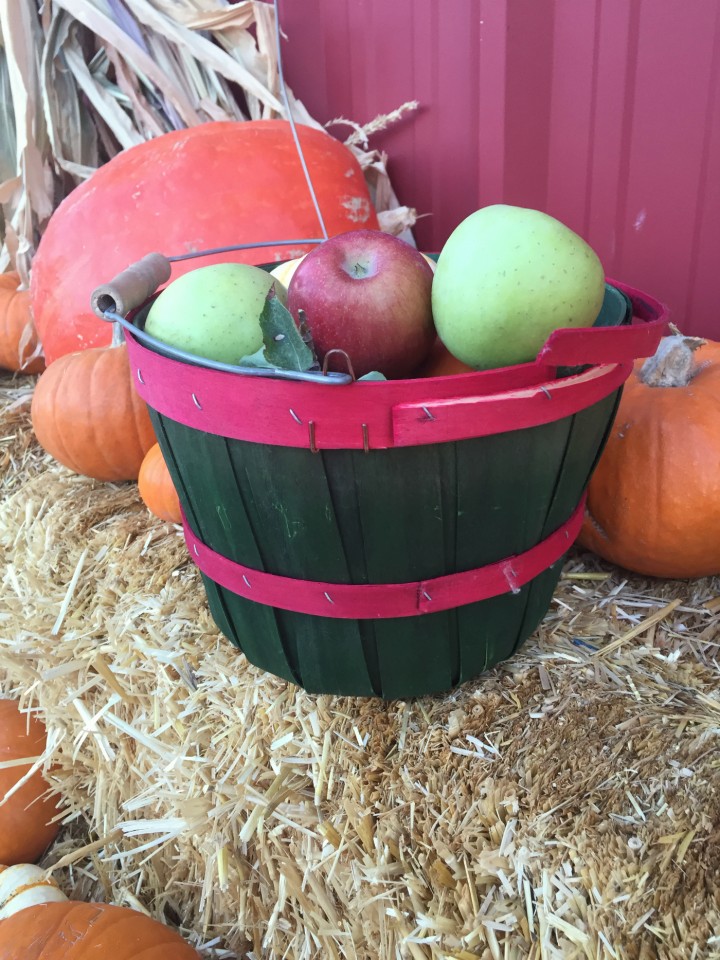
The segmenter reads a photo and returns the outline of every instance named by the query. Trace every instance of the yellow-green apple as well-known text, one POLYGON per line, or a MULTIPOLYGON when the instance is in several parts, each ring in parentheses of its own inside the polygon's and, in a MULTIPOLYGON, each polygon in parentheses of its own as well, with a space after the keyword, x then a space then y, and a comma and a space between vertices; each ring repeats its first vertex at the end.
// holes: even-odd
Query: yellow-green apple
POLYGON ((331 349, 341 349, 350 357, 356 377, 375 369, 391 379, 410 375, 429 353, 435 338, 431 307, 432 270, 425 257, 407 242, 376 230, 358 230, 334 236, 306 255, 292 276, 288 290, 288 308, 297 321, 300 310, 304 311, 318 356, 322 360, 331 349))
POLYGON ((585 241, 563 223, 541 211, 498 203, 482 208, 463 220, 449 237, 440 254, 433 283, 432 298, 433 316, 439 337, 455 357, 478 370, 533 361, 550 333, 557 328, 591 326, 600 312, 605 290, 604 270, 598 256, 585 241))
POLYGON ((158 295, 148 314, 145 329, 149 334, 166 343, 198 356, 235 365, 245 356, 255 353, 264 343, 259 321, 268 291, 273 284, 277 295, 284 303, 287 295, 285 288, 267 272, 256 266, 236 263, 221 263, 198 268, 175 279, 158 295))

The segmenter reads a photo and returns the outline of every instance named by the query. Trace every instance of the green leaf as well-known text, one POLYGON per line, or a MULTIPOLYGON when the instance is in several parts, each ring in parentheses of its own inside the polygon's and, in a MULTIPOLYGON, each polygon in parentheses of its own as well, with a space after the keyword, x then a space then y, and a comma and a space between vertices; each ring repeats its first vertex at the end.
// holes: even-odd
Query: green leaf
POLYGON ((281 369, 300 371, 309 370, 317 361, 312 351, 304 341, 291 314, 277 297, 273 288, 270 287, 260 318, 260 324, 263 335, 264 346, 262 352, 267 365, 281 369))
POLYGON ((274 369, 274 365, 268 362, 265 356, 265 349, 264 345, 254 353, 255 354, 243 356, 239 362, 239 365, 243 367, 257 367, 274 369))
POLYGON ((358 377, 358 381, 384 381, 388 379, 380 372, 378 371, 371 371, 359 378, 358 377))

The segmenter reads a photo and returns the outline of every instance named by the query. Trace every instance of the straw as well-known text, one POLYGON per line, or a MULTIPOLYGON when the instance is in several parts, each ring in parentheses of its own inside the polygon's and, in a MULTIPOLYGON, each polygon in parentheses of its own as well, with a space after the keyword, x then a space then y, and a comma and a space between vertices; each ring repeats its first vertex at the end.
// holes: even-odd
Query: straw
POLYGON ((720 579, 668 582, 645 580, 575 551, 567 562, 554 601, 537 634, 514 659, 445 696, 402 702, 312 696, 254 668, 220 635, 209 615, 199 574, 190 562, 178 528, 151 518, 132 484, 101 484, 73 475, 44 455, 32 438, 28 412, 33 380, 0 380, 0 689, 46 720, 53 751, 43 763, 65 799, 64 831, 43 861, 69 895, 135 906, 171 924, 211 956, 384 960, 392 958, 678 958, 720 957, 720 858, 717 847, 720 607, 720 579))

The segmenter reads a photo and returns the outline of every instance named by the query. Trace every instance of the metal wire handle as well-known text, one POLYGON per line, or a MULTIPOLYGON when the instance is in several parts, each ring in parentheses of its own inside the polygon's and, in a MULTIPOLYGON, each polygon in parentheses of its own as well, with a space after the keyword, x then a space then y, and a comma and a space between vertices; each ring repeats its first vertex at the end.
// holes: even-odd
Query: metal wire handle
POLYGON ((169 277, 169 263, 242 250, 295 245, 319 244, 328 239, 328 232, 301 145, 290 106, 283 72, 278 0, 273 0, 276 53, 281 96, 299 159, 323 237, 235 244, 170 256, 150 254, 109 283, 97 288, 91 298, 94 312, 101 319, 118 324, 127 332, 149 347, 171 358, 223 372, 239 373, 245 376, 267 377, 323 383, 327 385, 343 385, 354 381, 353 373, 300 371, 234 365, 199 357, 152 337, 127 319, 126 315, 152 295, 169 277))
POLYGON ((249 376, 292 380, 324 384, 330 386, 351 384, 354 378, 350 373, 330 372, 295 371, 278 368, 250 367, 230 364, 198 356, 159 340, 133 324, 130 320, 113 310, 105 310, 102 319, 119 324, 126 332, 154 351, 173 359, 193 365, 229 373, 249 376))

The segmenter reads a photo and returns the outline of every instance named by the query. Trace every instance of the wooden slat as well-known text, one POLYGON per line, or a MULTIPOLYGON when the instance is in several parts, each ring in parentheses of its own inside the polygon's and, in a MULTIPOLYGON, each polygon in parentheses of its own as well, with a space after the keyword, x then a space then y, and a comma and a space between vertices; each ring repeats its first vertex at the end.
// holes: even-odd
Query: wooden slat
MULTIPOLYGON (((352 452, 352 474, 359 510, 365 568, 370 582, 405 582, 446 573, 439 458, 443 451, 434 446, 364 453, 352 452)), ((448 689, 453 684, 452 657, 448 652, 452 614, 438 613, 426 616, 389 619, 373 623, 378 663, 382 678, 382 695, 388 699, 411 696, 448 689)))
MULTIPOLYGON (((568 443, 564 455, 559 461, 555 488, 549 501, 547 512, 540 535, 544 537, 566 520, 578 502, 604 444, 612 417, 619 401, 619 391, 574 416, 569 423, 568 443)), ((529 585, 527 605, 524 621, 520 628, 521 642, 534 631, 545 614, 562 569, 562 559, 529 585)))
MULTIPOLYGON (((556 482, 557 469, 565 450, 570 422, 562 420, 537 428, 498 435, 457 444, 458 508, 458 530, 456 564, 460 570, 482 565, 525 550, 538 542, 556 482)), ((461 680, 468 679, 509 656, 518 644, 530 588, 530 584, 515 594, 509 594, 458 609, 458 622, 460 646, 461 680)))
MULTIPOLYGON (((181 502, 200 537, 215 549, 231 559, 263 569, 264 563, 256 532, 251 526, 245 504, 239 494, 235 473, 228 453, 227 442, 222 438, 191 430, 168 419, 154 417, 163 453, 168 455, 168 467, 177 485, 181 502)), ((218 611, 221 630, 231 624, 230 637, 242 650, 251 661, 289 680, 297 680, 297 667, 288 657, 279 632, 275 610, 238 597, 228 591, 216 588, 212 592, 213 614, 218 611)))
MULTIPOLYGON (((229 445, 234 469, 250 521, 262 544, 261 550, 265 569, 282 576, 323 581, 348 583, 350 579, 343 541, 322 458, 305 450, 231 441, 229 445)), ((286 650, 297 668, 299 682, 310 691, 329 690, 372 694, 373 690, 364 655, 362 638, 356 621, 331 619, 278 610, 276 616, 286 650)))

